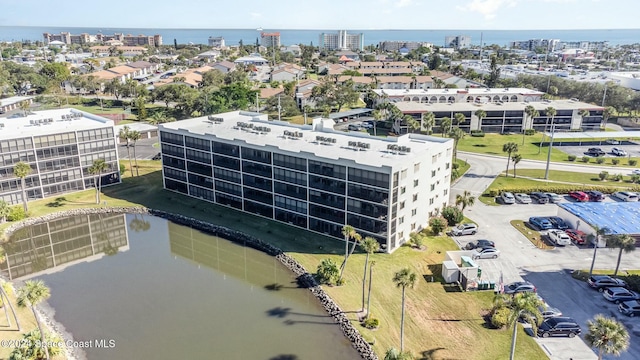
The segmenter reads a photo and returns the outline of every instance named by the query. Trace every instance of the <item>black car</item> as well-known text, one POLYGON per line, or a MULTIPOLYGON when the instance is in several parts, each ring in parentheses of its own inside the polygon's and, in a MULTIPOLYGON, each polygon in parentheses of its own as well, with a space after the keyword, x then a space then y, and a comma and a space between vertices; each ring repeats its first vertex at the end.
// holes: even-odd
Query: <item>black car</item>
POLYGON ((577 322, 571 318, 565 317, 554 317, 546 320, 540 325, 537 331, 537 335, 545 338, 551 336, 567 336, 572 338, 581 333, 581 329, 577 322))
POLYGON ((545 204, 549 202, 549 198, 545 193, 539 192, 534 192, 530 194, 530 197, 536 201, 541 204, 545 204))
POLYGON ((592 201, 603 201, 605 198, 604 194, 601 192, 591 190, 593 191, 585 191, 585 193, 589 196, 589 200, 592 201))
POLYGON ((472 250, 478 248, 492 248, 496 247, 494 242, 489 240, 482 239, 480 240, 472 241, 468 243, 465 247, 466 250, 472 250))
POLYGON ((562 218, 555 216, 551 216, 547 218, 549 219, 549 220, 552 224, 554 229, 558 229, 563 230, 570 228, 569 227, 562 218))
POLYGON ((627 287, 627 283, 625 281, 605 275, 593 275, 587 280, 587 284, 592 288, 597 290, 602 293, 606 288, 613 287, 627 287))
POLYGON ((605 154, 605 152, 600 148, 589 148, 585 154, 597 157, 600 156, 604 156, 605 154))

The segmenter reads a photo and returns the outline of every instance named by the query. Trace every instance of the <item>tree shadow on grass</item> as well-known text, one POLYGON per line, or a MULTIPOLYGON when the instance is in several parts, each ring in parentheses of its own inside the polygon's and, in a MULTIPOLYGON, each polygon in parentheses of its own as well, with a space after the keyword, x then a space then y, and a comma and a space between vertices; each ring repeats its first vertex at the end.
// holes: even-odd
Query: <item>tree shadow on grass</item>
POLYGON ((274 357, 272 357, 268 360, 299 360, 299 357, 295 355, 291 354, 282 354, 274 357))
POLYGON ((52 201, 46 204, 47 207, 52 207, 52 208, 56 207, 60 207, 64 205, 64 202, 67 202, 67 199, 64 197, 60 197, 56 198, 52 201))
POLYGON ((445 348, 439 347, 437 348, 435 348, 421 352, 421 358, 420 356, 419 360, 432 360, 436 359, 436 352, 440 350, 445 350, 445 348))
POLYGON ((424 280, 427 282, 438 282, 444 284, 444 279, 442 276, 442 264, 429 264, 427 266, 431 273, 431 275, 423 275, 424 280))

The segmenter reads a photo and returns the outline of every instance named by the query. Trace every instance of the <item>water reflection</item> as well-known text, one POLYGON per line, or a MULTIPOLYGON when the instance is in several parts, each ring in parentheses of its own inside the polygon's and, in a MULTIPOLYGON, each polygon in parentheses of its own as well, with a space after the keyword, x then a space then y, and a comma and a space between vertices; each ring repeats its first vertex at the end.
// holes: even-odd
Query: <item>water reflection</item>
POLYGON ((106 255, 114 255, 121 251, 127 251, 129 246, 125 214, 94 214, 90 215, 79 215, 21 228, 13 234, 7 243, 3 244, 6 254, 6 261, 0 265, 0 270, 8 279, 30 278, 45 272, 55 272, 77 263, 97 260, 106 255))

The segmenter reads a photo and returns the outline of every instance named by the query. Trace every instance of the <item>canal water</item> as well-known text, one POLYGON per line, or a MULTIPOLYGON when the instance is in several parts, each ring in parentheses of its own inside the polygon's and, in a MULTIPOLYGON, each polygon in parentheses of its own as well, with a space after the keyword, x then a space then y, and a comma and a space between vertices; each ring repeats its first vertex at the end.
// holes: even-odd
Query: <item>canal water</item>
POLYGON ((258 251, 151 216, 115 214, 74 216, 22 229, 14 234, 6 247, 7 261, 0 266, 4 275, 13 279, 41 278, 51 289, 50 305, 55 311, 55 320, 63 325, 83 349, 88 359, 256 359, 273 360, 356 359, 360 357, 309 291, 297 287, 293 274, 274 258, 258 251))

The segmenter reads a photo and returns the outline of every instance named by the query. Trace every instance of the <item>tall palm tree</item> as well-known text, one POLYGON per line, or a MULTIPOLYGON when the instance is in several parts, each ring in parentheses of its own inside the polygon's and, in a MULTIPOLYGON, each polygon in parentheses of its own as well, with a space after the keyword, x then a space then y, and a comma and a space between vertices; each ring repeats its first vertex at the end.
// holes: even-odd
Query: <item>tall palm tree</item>
POLYGON ((476 110, 475 113, 474 113, 478 119, 478 130, 480 130, 481 129, 482 121, 487 115, 486 111, 483 110, 483 109, 480 109, 476 110))
POLYGON ((405 268, 394 274, 393 281, 397 287, 402 287, 402 308, 401 317, 400 340, 400 351, 403 351, 404 324, 405 312, 405 291, 407 287, 411 289, 415 286, 417 279, 417 275, 408 268, 405 268))
POLYGON ((585 336, 585 340, 587 344, 598 349, 598 359, 601 360, 604 354, 612 354, 618 356, 624 351, 628 349, 630 343, 629 334, 623 324, 619 322, 614 318, 608 318, 601 314, 597 314, 594 319, 587 322, 588 332, 585 336))
POLYGON ((42 280, 27 280, 22 288, 19 289, 17 300, 18 306, 25 307, 29 307, 33 313, 40 333, 41 343, 45 351, 46 357, 48 359, 50 358, 49 353, 45 339, 45 334, 43 331, 41 322, 35 307, 41 302, 49 298, 50 296, 50 289, 46 286, 42 280))
POLYGON ((129 145, 130 143, 130 134, 131 132, 129 127, 125 125, 124 127, 120 129, 118 134, 119 138, 124 140, 126 141, 127 153, 130 165, 130 169, 132 175, 133 173, 133 169, 130 151, 129 145))
POLYGON ((542 140, 539 146, 539 150, 538 154, 542 153, 541 152, 542 144, 544 142, 544 138, 545 134, 548 130, 548 126, 550 122, 551 125, 553 130, 553 126, 554 118, 557 113, 556 109, 550 106, 545 109, 545 113, 547 118, 547 122, 545 124, 545 129, 544 131, 542 140), (551 120, 549 123, 550 118, 551 120))
POLYGON ((457 149, 459 141, 463 138, 466 134, 463 130, 458 127, 456 127, 449 133, 450 137, 454 139, 454 163, 457 159, 457 149))
MULTIPOLYGON (((0 200, 0 223, 4 223, 6 221, 6 217, 9 215, 10 211, 10 207, 8 203, 4 200, 0 200)), ((0 263, 2 262, 0 258, 0 263)))
POLYGON ((511 158, 511 159, 513 162, 513 176, 515 179, 516 175, 516 167, 518 163, 522 160, 522 156, 520 154, 516 153, 511 158))
POLYGON ((533 120, 534 118, 539 116, 539 112, 531 105, 527 105, 524 110, 526 117, 525 116, 525 121, 523 125, 523 138, 522 145, 524 145, 525 141, 525 136, 526 130, 530 129, 528 128, 533 128, 533 120), (527 118, 529 119, 529 123, 526 122, 527 118))
POLYGON ((433 128, 435 125, 435 115, 431 112, 424 112, 426 113, 422 113, 422 122, 421 127, 428 133, 426 134, 430 134, 433 132, 433 128))
MULTIPOLYGON (((8 325, 10 327, 11 327, 11 323, 7 314, 7 304, 11 312, 14 319, 15 319, 18 330, 19 331, 21 331, 21 326, 14 307, 7 294, 4 289, 3 284, 0 284, 0 299, 5 306, 4 305, 5 315, 7 319, 8 325)), ((2 262, 1 260, 0 263, 2 262)))
POLYGON ((600 228, 599 226, 595 225, 593 227, 595 231, 595 235, 593 234, 589 235, 590 240, 596 241, 595 242, 594 247, 594 251, 591 265, 589 275, 590 276, 592 275, 597 253, 598 245, 602 237, 603 237, 611 233, 611 231, 608 227, 604 227, 600 228))
POLYGON ((589 110, 584 109, 580 109, 578 112, 578 115, 581 116, 583 121, 584 121, 584 118, 590 115, 590 114, 589 110))
MULTIPOLYGON (((100 199, 101 183, 102 173, 108 169, 108 165, 104 159, 96 159, 88 169, 89 173, 97 177, 96 196, 96 204, 100 204, 100 199)), ((95 178, 94 180, 94 186, 95 184, 95 178)))
POLYGON ((460 113, 455 113, 454 116, 455 124, 457 127, 466 120, 466 118, 464 114, 460 113))
POLYGON ((629 235, 624 234, 622 235, 618 235, 610 237, 608 242, 611 241, 611 247, 619 248, 619 253, 618 255, 616 267, 614 272, 614 276, 616 276, 618 272, 620 264, 623 251, 627 253, 634 251, 636 248, 636 243, 635 239, 630 237, 629 235))
POLYGON ((129 135, 129 139, 133 142, 133 148, 134 158, 136 170, 136 176, 139 176, 139 170, 137 162, 136 151, 136 143, 141 137, 141 135, 139 131, 133 130, 135 131, 130 131, 129 135))
POLYGON ((512 154, 517 152, 518 150, 518 144, 517 144, 513 142, 509 142, 504 144, 503 143, 503 147, 502 151, 508 153, 507 160, 507 164, 505 176, 508 176, 508 171, 511 158, 512 154))
POLYGON ((354 239, 359 235, 356 231, 351 225, 345 225, 342 229, 342 233, 344 237, 345 241, 345 258, 341 266, 340 276, 339 277, 339 281, 341 281, 343 276, 344 270, 346 268, 346 264, 349 256, 349 240, 353 238, 354 239))
POLYGON ((538 325, 542 320, 542 316, 539 310, 539 306, 541 306, 542 302, 534 292, 526 292, 522 293, 518 293, 514 295, 498 294, 494 300, 494 304, 500 304, 506 306, 510 311, 507 321, 507 327, 513 326, 512 341, 510 355, 510 360, 514 360, 517 334, 517 324, 519 319, 523 319, 533 326, 535 334, 538 325))
POLYGON ((371 295, 372 283, 373 267, 374 267, 376 263, 375 261, 371 261, 370 265, 369 266, 369 282, 367 300, 366 317, 368 318, 369 317, 371 312, 370 311, 371 295))
POLYGON ((405 123, 408 125, 410 131, 413 132, 414 132, 420 129, 422 127, 421 126, 420 122, 416 120, 413 116, 409 115, 405 115, 404 118, 405 123))
POLYGON ((31 166, 27 163, 22 161, 17 163, 14 167, 14 173, 16 177, 20 178, 22 194, 23 205, 25 213, 28 211, 27 198, 25 184, 25 179, 32 171, 31 166))
POLYGON ((442 137, 446 136, 444 135, 450 133, 452 125, 452 121, 451 118, 447 117, 443 117, 440 121, 440 129, 442 133, 442 137))
POLYGON ((607 106, 603 111, 603 126, 605 130, 606 128, 606 126, 610 117, 616 113, 616 109, 611 106, 607 106))
MULTIPOLYGON (((380 245, 377 240, 371 237, 365 237, 359 245, 366 253, 362 285, 362 309, 365 310, 365 295, 366 281, 367 269, 369 258, 369 256, 380 249, 380 245)), ((369 313, 367 312, 366 316, 368 317, 369 313)))
POLYGON ((465 208, 468 206, 473 206, 475 202, 476 198, 473 196, 471 196, 471 192, 467 191, 469 190, 463 190, 465 191, 461 194, 456 195, 456 200, 455 202, 456 206, 461 205, 461 211, 464 212, 465 208))

